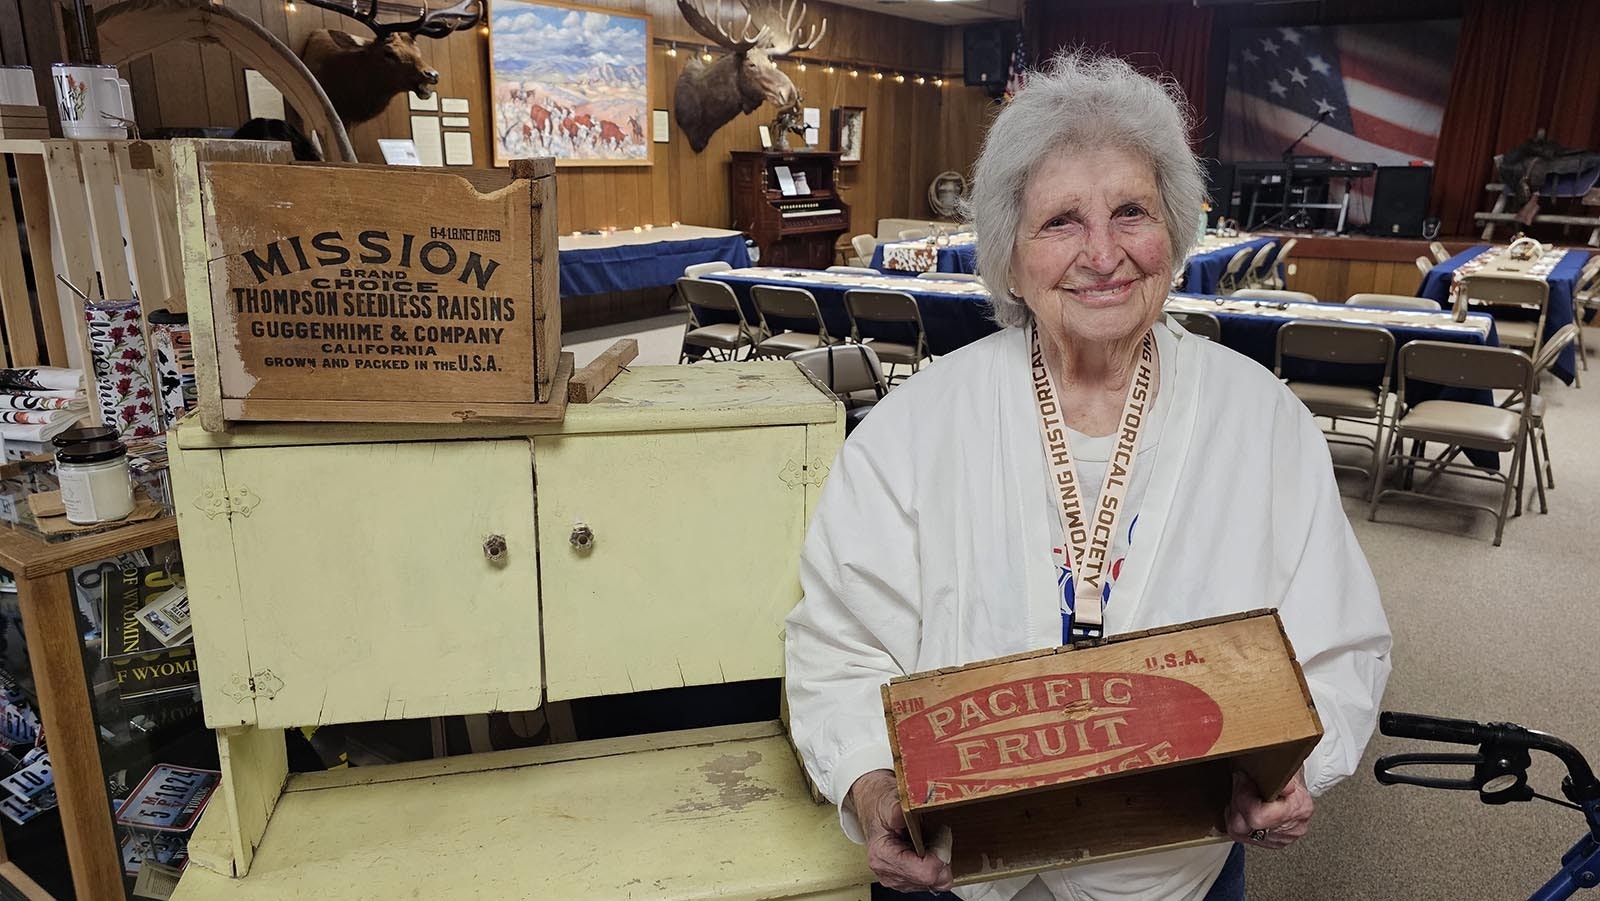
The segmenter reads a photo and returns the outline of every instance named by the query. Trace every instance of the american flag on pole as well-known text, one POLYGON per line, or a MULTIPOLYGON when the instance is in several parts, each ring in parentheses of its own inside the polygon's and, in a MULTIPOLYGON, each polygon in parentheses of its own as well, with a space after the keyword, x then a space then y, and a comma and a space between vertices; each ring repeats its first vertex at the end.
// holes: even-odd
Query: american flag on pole
MULTIPOLYGON (((1322 116, 1324 121, 1295 150, 1296 155, 1324 155, 1342 161, 1397 165, 1434 160, 1459 32, 1457 19, 1399 24, 1247 28, 1233 30, 1229 57, 1221 156, 1228 161, 1279 160, 1284 150, 1322 116)), ((1365 222, 1373 179, 1357 181, 1352 202, 1352 219, 1365 222)))
POLYGON ((1008 76, 1004 91, 1004 99, 1007 103, 1025 86, 1028 69, 1028 61, 1026 48, 1021 31, 1018 28, 1016 42, 1008 61, 1008 76))

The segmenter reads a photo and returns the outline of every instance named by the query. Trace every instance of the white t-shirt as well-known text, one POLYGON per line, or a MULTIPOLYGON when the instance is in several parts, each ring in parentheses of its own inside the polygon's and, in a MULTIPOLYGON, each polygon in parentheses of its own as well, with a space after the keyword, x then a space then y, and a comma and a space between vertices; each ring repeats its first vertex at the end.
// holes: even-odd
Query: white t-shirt
MULTIPOLYGON (((1104 601, 1108 608, 1114 601, 1114 587, 1130 547, 1137 535, 1138 514, 1142 506, 1170 402, 1170 392, 1158 387, 1155 403, 1143 426, 1122 511, 1111 547, 1110 561, 1104 580, 1104 601)), ((1068 437, 1084 502, 1085 515, 1091 517, 1097 508, 1107 468, 1118 437, 1117 432, 1094 438, 1068 428, 1068 437)), ((1072 607, 1074 578, 1064 546, 1059 501, 1053 490, 1043 498, 1050 524, 1050 537, 1063 617, 1063 643, 1069 643, 1065 634, 1066 618, 1072 607)), ((1175 369, 1163 357, 1160 386, 1177 384, 1175 369)))

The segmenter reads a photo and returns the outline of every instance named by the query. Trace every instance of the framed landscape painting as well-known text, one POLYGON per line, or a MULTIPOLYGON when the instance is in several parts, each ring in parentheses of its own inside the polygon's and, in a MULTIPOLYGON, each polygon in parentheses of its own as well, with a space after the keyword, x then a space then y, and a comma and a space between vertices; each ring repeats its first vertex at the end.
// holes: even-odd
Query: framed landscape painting
POLYGON ((651 34, 648 16, 582 7, 544 0, 490 0, 490 79, 494 165, 507 165, 510 159, 554 156, 558 166, 650 165, 651 160, 649 66, 651 34))

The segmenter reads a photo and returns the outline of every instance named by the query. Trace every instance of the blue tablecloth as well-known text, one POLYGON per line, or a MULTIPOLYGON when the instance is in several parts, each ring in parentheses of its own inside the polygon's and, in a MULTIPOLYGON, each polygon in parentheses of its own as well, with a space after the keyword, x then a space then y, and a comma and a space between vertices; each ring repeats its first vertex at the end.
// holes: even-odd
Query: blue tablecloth
POLYGON ((742 234, 732 234, 727 236, 619 245, 606 247, 563 251, 559 252, 560 292, 562 297, 642 290, 673 285, 688 265, 723 260, 736 268, 750 266, 750 260, 742 234))
MULTIPOLYGON (((957 273, 977 273, 977 244, 959 244, 951 246, 939 246, 937 254, 937 271, 957 273)), ((875 248, 869 266, 886 274, 901 275, 915 275, 902 270, 885 268, 883 261, 885 243, 880 243, 875 248)))
MULTIPOLYGON (((1574 321, 1573 294, 1579 274, 1589 257, 1587 252, 1569 251, 1546 278, 1549 288, 1546 321, 1542 339, 1547 339, 1561 328, 1574 321)), ((1425 275, 1417 295, 1435 300, 1448 309, 1450 289, 1454 272, 1462 265, 1488 249, 1490 245, 1476 245, 1437 265, 1425 275)), ((1566 383, 1571 385, 1576 375, 1577 358, 1575 346, 1570 346, 1556 359, 1551 371, 1566 383)))
POLYGON ((1191 255, 1186 262, 1183 289, 1186 293, 1205 295, 1218 293, 1218 285, 1230 259, 1243 247, 1249 247, 1253 255, 1262 247, 1279 239, 1266 236, 1216 250, 1191 255))
MULTIPOLYGON (((904 279, 904 284, 894 288, 910 294, 917 300, 931 354, 946 354, 996 331, 987 300, 974 297, 932 293, 914 279, 904 279)), ((850 286, 806 280, 803 274, 792 278, 758 277, 718 271, 704 277, 728 283, 741 302, 749 319, 755 322, 756 312, 750 293, 751 287, 758 284, 775 284, 802 287, 813 294, 831 336, 841 338, 851 334, 843 297, 850 286)), ((863 336, 903 342, 908 340, 908 334, 892 327, 862 323, 863 336)), ((713 313, 696 310, 702 323, 720 321, 713 313)), ((773 328, 785 328, 785 322, 768 318, 773 328)))

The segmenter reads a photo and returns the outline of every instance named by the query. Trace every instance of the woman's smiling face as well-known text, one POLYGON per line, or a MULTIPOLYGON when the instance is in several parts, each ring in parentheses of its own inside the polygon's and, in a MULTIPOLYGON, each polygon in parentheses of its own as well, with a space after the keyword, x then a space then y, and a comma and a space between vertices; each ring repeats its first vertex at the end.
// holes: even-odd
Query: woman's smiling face
POLYGON ((1024 191, 1016 244, 1012 255, 1013 292, 1024 298, 1040 329, 1062 340, 1112 342, 1141 335, 1159 316, 1170 285, 1173 264, 1171 243, 1153 171, 1144 160, 1118 149, 1058 149, 1036 167, 1024 191))

